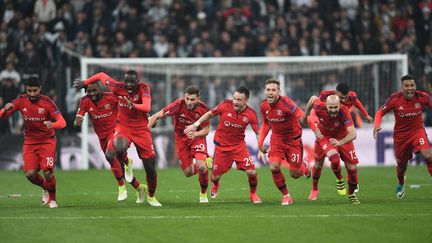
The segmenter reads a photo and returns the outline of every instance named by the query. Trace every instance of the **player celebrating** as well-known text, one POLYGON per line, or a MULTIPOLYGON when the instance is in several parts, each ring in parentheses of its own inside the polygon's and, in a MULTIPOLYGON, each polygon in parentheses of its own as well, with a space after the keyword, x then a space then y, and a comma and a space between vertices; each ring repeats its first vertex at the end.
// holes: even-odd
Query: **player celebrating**
POLYGON ((280 81, 273 79, 268 79, 265 83, 265 93, 266 99, 262 101, 260 107, 263 121, 258 144, 260 150, 257 156, 266 163, 265 154, 267 149, 262 145, 271 127, 272 131, 270 142, 269 159, 270 167, 274 183, 283 195, 281 202, 282 205, 288 205, 295 202, 289 193, 285 182, 285 178, 281 170, 281 164, 284 159, 289 163, 291 177, 296 179, 303 175, 308 179, 310 175, 309 163, 303 161, 302 129, 298 120, 304 113, 290 98, 280 95, 280 81))
POLYGON ((401 91, 392 94, 375 115, 375 121, 373 133, 373 137, 376 138, 376 134, 380 129, 382 118, 388 111, 393 110, 395 118, 394 133, 394 149, 397 162, 396 171, 399 183, 396 188, 396 197, 401 199, 404 195, 405 175, 407 168, 408 162, 412 157, 412 153, 419 152, 424 158, 429 172, 432 176, 432 162, 431 149, 426 132, 422 123, 422 112, 425 106, 432 108, 432 96, 426 93, 416 90, 416 84, 412 75, 406 75, 401 78, 401 91))
POLYGON ((222 175, 226 173, 231 167, 233 162, 236 161, 237 169, 246 171, 250 189, 250 201, 256 204, 262 202, 256 192, 258 181, 254 163, 247 149, 245 141, 245 128, 250 124, 258 138, 259 130, 258 119, 255 111, 247 105, 249 94, 249 90, 244 87, 240 87, 235 91, 233 100, 225 100, 216 107, 199 118, 194 124, 187 126, 184 132, 188 137, 196 136, 195 134, 198 127, 214 116, 220 115, 220 120, 214 136, 214 143, 216 146, 214 155, 213 168, 211 178, 213 183, 211 191, 211 197, 216 199, 219 188, 219 181, 222 175))
MULTIPOLYGON (((308 119, 310 128, 313 130, 316 136, 315 149, 315 166, 313 170, 313 187, 309 197, 310 200, 316 200, 319 193, 318 186, 318 181, 321 174, 321 170, 326 156, 329 158, 333 170, 337 178, 337 183, 343 181, 343 177, 341 173, 340 162, 341 158, 344 161, 348 176, 348 199, 353 204, 360 204, 355 192, 358 182, 357 168, 358 160, 355 150, 354 145, 352 141, 356 138, 356 133, 351 116, 347 107, 341 105, 339 97, 335 95, 328 95, 325 103, 314 96, 308 102, 305 114, 308 114, 313 106, 317 119, 308 119)), ((343 185, 343 190, 337 186, 339 195, 346 195, 345 187, 343 185)))
POLYGON ((207 193, 208 181, 208 169, 205 162, 207 157, 207 149, 205 137, 209 132, 209 122, 201 123, 196 132, 187 137, 184 133, 186 126, 193 124, 196 120, 210 110, 199 98, 200 96, 200 90, 195 86, 189 86, 185 91, 184 97, 176 100, 149 118, 148 126, 151 127, 155 126, 158 119, 164 118, 168 116, 173 116, 175 135, 175 141, 177 153, 179 158, 180 166, 187 177, 193 176, 194 174, 198 173, 199 182, 201 187, 199 198, 200 203, 208 203, 207 193), (194 158, 197 163, 192 163, 194 158))
MULTIPOLYGON (((107 92, 101 92, 99 82, 96 82, 91 84, 87 85, 86 90, 87 95, 81 98, 80 108, 79 108, 74 122, 74 126, 79 127, 81 126, 85 113, 89 113, 90 119, 92 120, 94 129, 99 139, 100 145, 105 154, 106 160, 110 163, 111 169, 117 181, 119 187, 118 200, 119 202, 127 200, 127 192, 123 178, 124 176, 122 168, 119 162, 115 156, 115 151, 113 143, 113 139, 116 123, 118 107, 118 99, 113 93, 107 92)), ((140 185, 139 181, 134 178, 131 180, 131 184, 137 191, 137 203, 144 203, 144 193, 146 185, 140 185)))
POLYGON ((336 90, 326 90, 321 92, 319 98, 321 101, 326 102, 326 98, 330 95, 336 95, 340 98, 340 102, 345 106, 351 111, 353 106, 354 106, 361 112, 364 117, 366 121, 366 122, 371 123, 373 122, 373 118, 368 114, 360 100, 357 98, 357 94, 353 91, 350 91, 348 85, 344 83, 339 83, 336 88, 336 90))
POLYGON ((50 208, 57 208, 56 195, 56 179, 54 172, 56 153, 56 141, 54 129, 61 129, 65 127, 66 123, 60 112, 54 102, 47 96, 41 94, 41 85, 38 77, 30 77, 25 84, 26 94, 19 95, 12 103, 7 103, 4 108, 0 110, 0 118, 8 117, 14 112, 18 110, 22 115, 24 122, 24 135, 23 156, 24 164, 23 166, 25 175, 30 182, 43 188, 42 201, 44 205, 48 204, 50 208), (39 170, 43 171, 45 179, 39 174, 39 170))
POLYGON ((142 160, 146 173, 146 178, 148 186, 148 194, 147 201, 150 206, 162 206, 157 200, 154 195, 157 187, 157 174, 155 166, 155 157, 150 130, 147 126, 148 122, 148 114, 151 108, 151 102, 150 89, 149 85, 139 81, 137 71, 130 70, 125 73, 123 82, 116 81, 106 74, 102 72, 96 74, 84 81, 78 80, 74 80, 74 87, 78 89, 100 80, 119 98, 118 103, 118 112, 117 123, 114 135, 114 144, 117 158, 125 165, 133 166, 128 164, 127 151, 132 141, 137 150, 139 156, 142 160))

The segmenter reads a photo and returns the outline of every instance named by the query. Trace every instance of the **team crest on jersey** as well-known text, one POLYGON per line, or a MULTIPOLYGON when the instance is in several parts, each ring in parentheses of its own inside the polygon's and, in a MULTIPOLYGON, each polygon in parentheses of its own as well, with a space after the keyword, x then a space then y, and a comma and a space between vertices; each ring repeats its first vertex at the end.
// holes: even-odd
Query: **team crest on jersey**
POLYGON ((105 110, 110 110, 111 108, 110 104, 105 104, 104 106, 105 110))
POLYGON ((44 108, 40 108, 42 107, 38 108, 38 113, 40 114, 44 114, 45 112, 44 108))
POLYGON ((269 112, 267 109, 265 113, 266 113, 266 116, 269 112))
POLYGON ((25 108, 24 107, 23 112, 27 112, 27 109, 25 108))
POLYGON ((420 108, 420 103, 415 103, 415 107, 416 109, 420 108))
POLYGON ((244 116, 243 118, 243 122, 248 123, 248 121, 249 121, 247 117, 244 116))
POLYGON ((228 113, 227 115, 228 117, 232 117, 232 113, 228 113))
POLYGON ((183 113, 179 116, 182 117, 186 117, 184 113, 183 113))
POLYGON ((277 111, 277 115, 280 116, 284 115, 283 114, 282 110, 278 109, 277 111))

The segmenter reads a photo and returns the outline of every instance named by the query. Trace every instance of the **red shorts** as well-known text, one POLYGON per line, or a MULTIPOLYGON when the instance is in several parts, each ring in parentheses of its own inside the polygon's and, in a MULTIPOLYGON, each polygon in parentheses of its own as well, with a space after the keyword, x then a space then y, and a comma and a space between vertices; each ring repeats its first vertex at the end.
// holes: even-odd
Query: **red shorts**
POLYGON ((228 151, 224 151, 220 149, 216 145, 214 156, 212 175, 218 176, 223 174, 227 172, 232 166, 233 162, 236 162, 237 169, 246 171, 247 170, 254 170, 255 166, 253 161, 246 147, 241 147, 235 150, 228 151))
POLYGON ((53 170, 55 166, 56 152, 56 138, 51 138, 46 140, 41 144, 23 144, 23 155, 24 165, 23 167, 24 171, 33 170, 53 170))
POLYGON ((329 139, 331 139, 326 137, 316 142, 315 143, 315 160, 320 160, 325 159, 326 155, 331 149, 335 149, 339 154, 341 158, 345 163, 352 164, 358 164, 359 162, 356 153, 355 149, 354 144, 352 141, 341 146, 337 146, 331 145, 329 139))
POLYGON ((207 157, 207 149, 205 137, 192 140, 188 139, 180 139, 176 140, 176 150, 178 155, 180 166, 183 170, 193 164, 193 159, 205 161, 207 157))
POLYGON ((409 137, 405 137, 399 138, 394 135, 394 140, 395 156, 397 160, 397 163, 406 163, 412 158, 412 154, 418 152, 423 149, 431 149, 429 142, 426 132, 425 132, 424 128, 412 132, 409 137))
POLYGON ((108 137, 104 138, 99 138, 100 145, 103 152, 106 153, 108 151, 113 151, 114 153, 115 149, 113 143, 114 133, 111 133, 108 137))
POLYGON ((150 158, 154 158, 155 156, 150 130, 145 126, 141 128, 131 128, 124 126, 118 124, 115 129, 114 138, 120 137, 124 137, 127 141, 129 146, 133 142, 137 150, 138 156, 142 159, 150 158))
POLYGON ((299 169, 303 162, 303 148, 302 139, 298 137, 298 139, 287 142, 281 141, 283 140, 275 139, 271 140, 271 142, 268 154, 269 160, 270 163, 286 161, 291 167, 295 169, 299 169))

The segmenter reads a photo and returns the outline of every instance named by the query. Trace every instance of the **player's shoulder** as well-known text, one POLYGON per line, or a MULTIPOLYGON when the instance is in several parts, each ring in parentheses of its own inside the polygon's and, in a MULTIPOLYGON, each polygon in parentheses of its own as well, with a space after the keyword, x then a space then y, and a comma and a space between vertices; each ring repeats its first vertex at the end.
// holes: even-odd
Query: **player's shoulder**
POLYGON ((268 103, 267 99, 263 99, 260 103, 260 107, 266 106, 269 105, 269 101, 268 103))
POLYGON ((28 95, 26 94, 19 94, 16 99, 17 100, 23 100, 28 99, 28 95))
POLYGON ((291 109, 296 106, 293 100, 286 96, 280 96, 280 99, 279 100, 282 105, 291 109))
POLYGON ((146 82, 141 81, 139 82, 138 83, 138 87, 146 89, 150 89, 150 84, 146 82))
POLYGON ((348 98, 351 99, 357 99, 357 93, 354 91, 349 91, 348 94, 348 98))
POLYGON ((403 94, 402 91, 397 91, 399 92, 392 93, 389 98, 389 100, 391 100, 403 98, 403 94))
MULTIPOLYGON (((326 110, 325 102, 322 101, 318 99, 316 99, 313 104, 313 108, 317 111, 322 110, 326 110)), ((343 107, 342 105, 341 107, 343 107)))
POLYGON ((89 96, 85 95, 81 97, 81 103, 86 103, 90 101, 91 100, 89 96))
POLYGON ((255 110, 256 109, 251 108, 253 107, 247 106, 246 108, 246 112, 247 112, 253 115, 257 116, 257 114, 255 110))
POLYGON ((432 96, 428 93, 423 91, 416 90, 416 92, 415 92, 417 97, 421 98, 425 98, 428 99, 432 96))
POLYGON ((333 95, 335 94, 335 90, 323 90, 320 92, 319 99, 323 100, 321 99, 326 99, 329 95, 333 95))
POLYGON ((57 109, 57 107, 55 103, 49 96, 45 95, 41 95, 40 97, 40 101, 41 101, 51 106, 52 106, 57 109))
POLYGON ((206 110, 210 110, 210 107, 201 100, 198 100, 198 107, 200 107, 206 110))
POLYGON ((108 92, 104 91, 100 93, 103 95, 101 96, 109 97, 113 97, 117 98, 117 96, 112 92, 108 92))

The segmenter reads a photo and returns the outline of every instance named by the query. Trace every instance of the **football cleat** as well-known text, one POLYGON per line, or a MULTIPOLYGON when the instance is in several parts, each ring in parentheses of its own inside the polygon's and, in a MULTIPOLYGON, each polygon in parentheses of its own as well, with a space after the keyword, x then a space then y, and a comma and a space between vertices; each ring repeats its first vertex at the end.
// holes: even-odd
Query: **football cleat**
POLYGON ((261 198, 255 193, 250 193, 250 201, 254 204, 261 204, 262 202, 261 198))
POLYGON ((319 194, 319 190, 317 189, 318 190, 314 190, 312 189, 308 198, 310 200, 317 200, 318 194, 319 194))
POLYGON ((162 207, 162 205, 154 196, 152 197, 148 196, 147 198, 147 202, 150 206, 157 207, 162 207))
POLYGON ((336 179, 336 187, 338 195, 342 196, 346 195, 346 190, 344 180, 342 180, 336 179))
POLYGON ((128 163, 126 164, 124 164, 124 174, 125 180, 129 183, 131 183, 133 179, 134 175, 133 177, 133 172, 132 168, 133 162, 132 158, 128 157, 128 163))
POLYGON ((356 190, 355 188, 354 193, 358 193, 359 191, 359 184, 357 184, 356 186, 356 190))
POLYGON ((398 184, 396 188, 396 195, 398 199, 403 198, 405 193, 404 186, 404 184, 398 184))
POLYGON ((213 164, 213 158, 209 156, 209 157, 206 158, 205 162, 207 166, 208 170, 212 170, 213 164))
POLYGON ((147 185, 143 184, 139 184, 141 185, 136 189, 136 197, 137 195, 136 203, 139 204, 143 203, 144 201, 145 192, 147 191, 147 185))
POLYGON ((293 203, 294 201, 292 197, 291 198, 290 194, 286 194, 288 195, 284 195, 281 201, 281 205, 289 205, 293 203))
POLYGON ((127 191, 125 185, 121 186, 119 186, 118 191, 118 202, 121 202, 126 200, 128 196, 127 191))
POLYGON ((58 208, 58 205, 56 201, 55 200, 51 200, 48 204, 50 208, 58 208))
POLYGON ((209 201, 207 197, 207 193, 201 193, 200 191, 199 198, 199 202, 202 203, 209 203, 209 201))
POLYGON ((211 198, 215 199, 217 196, 218 195, 218 191, 220 183, 218 183, 217 187, 213 182, 210 195, 211 197, 211 198))
POLYGON ((355 193, 354 193, 350 195, 348 195, 348 200, 349 198, 350 203, 356 205, 356 204, 360 204, 360 202, 357 197, 355 193))
POLYGON ((43 190, 42 195, 41 203, 44 205, 48 204, 49 200, 49 195, 47 190, 43 190))

